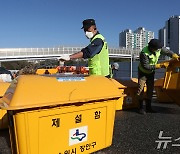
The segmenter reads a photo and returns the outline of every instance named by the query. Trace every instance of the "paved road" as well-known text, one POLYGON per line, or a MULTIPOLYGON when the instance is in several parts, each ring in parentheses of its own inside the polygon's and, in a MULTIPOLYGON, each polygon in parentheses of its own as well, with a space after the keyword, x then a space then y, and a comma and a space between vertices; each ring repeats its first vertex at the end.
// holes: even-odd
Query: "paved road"
MULTIPOLYGON (((174 104, 165 104, 153 103, 154 109, 159 112, 155 113, 149 113, 145 115, 139 115, 136 110, 120 111, 116 112, 114 132, 113 142, 111 146, 105 149, 99 151, 94 154, 157 154, 161 153, 166 154, 180 154, 180 107, 174 104), (166 149, 163 149, 164 142, 163 142, 160 148, 161 149, 157 149, 158 143, 154 141, 165 141, 163 140, 158 138, 160 131, 163 131, 162 137, 171 137, 171 139, 165 140, 168 141, 166 149), (178 144, 179 146, 175 145, 178 144)), ((9 144, 9 135, 7 130, 3 130, 5 131, 0 131, 0 154, 11 154, 9 144)))

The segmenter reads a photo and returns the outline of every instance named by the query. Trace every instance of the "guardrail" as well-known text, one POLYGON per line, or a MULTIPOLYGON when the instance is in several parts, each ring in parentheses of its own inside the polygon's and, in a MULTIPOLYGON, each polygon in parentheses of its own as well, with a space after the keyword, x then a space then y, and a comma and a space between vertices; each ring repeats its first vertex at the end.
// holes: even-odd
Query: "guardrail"
MULTIPOLYGON (((12 61, 13 59, 17 60, 31 59, 35 59, 37 56, 37 60, 39 58, 48 58, 57 57, 63 54, 72 54, 81 51, 81 49, 84 47, 69 47, 61 46, 63 47, 51 48, 0 48, 0 61, 10 60, 12 61)), ((132 54, 136 56, 139 56, 139 50, 135 50, 122 48, 109 48, 109 53, 110 57, 131 57, 131 53, 132 54)))

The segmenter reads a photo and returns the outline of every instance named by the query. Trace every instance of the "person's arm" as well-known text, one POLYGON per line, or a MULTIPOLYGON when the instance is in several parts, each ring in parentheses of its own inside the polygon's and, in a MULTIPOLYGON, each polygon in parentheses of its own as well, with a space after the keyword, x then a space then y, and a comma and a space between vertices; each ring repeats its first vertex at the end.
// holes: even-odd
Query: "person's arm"
POLYGON ((155 70, 155 65, 151 65, 149 64, 149 60, 148 56, 145 56, 147 55, 141 52, 140 55, 140 60, 141 66, 147 70, 155 70))
POLYGON ((161 53, 172 58, 173 59, 179 61, 180 59, 180 58, 177 54, 172 51, 167 49, 168 48, 163 47, 161 50, 161 53))
POLYGON ((83 56, 83 52, 81 51, 76 53, 75 53, 71 55, 65 54, 58 58, 58 60, 63 61, 68 61, 72 59, 82 58, 83 56))
POLYGON ((96 54, 100 53, 101 49, 102 49, 103 45, 104 42, 101 39, 97 38, 98 39, 93 40, 88 46, 84 48, 80 51, 71 55, 69 55, 65 54, 60 57, 59 60, 63 60, 68 61, 71 59, 83 58, 85 59, 94 57, 96 54))
POLYGON ((164 55, 168 56, 172 58, 172 57, 174 53, 175 52, 173 52, 170 50, 164 47, 162 47, 161 52, 162 55, 164 55))
POLYGON ((94 40, 89 44, 89 45, 81 50, 83 53, 83 58, 85 59, 94 57, 96 54, 99 54, 102 48, 104 43, 102 39, 98 38, 94 40))
POLYGON ((83 56, 83 52, 81 51, 76 53, 75 53, 69 56, 70 58, 71 59, 75 59, 84 57, 83 56))

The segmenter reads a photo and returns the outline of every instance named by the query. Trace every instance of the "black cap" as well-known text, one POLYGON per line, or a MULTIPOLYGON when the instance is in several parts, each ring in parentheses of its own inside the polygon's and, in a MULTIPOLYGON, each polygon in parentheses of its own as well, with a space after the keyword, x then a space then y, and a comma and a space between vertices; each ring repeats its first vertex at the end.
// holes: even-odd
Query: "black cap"
POLYGON ((97 25, 95 24, 95 20, 93 19, 87 19, 82 22, 83 26, 81 29, 84 29, 82 28, 87 29, 93 25, 97 25))
POLYGON ((151 39, 151 40, 148 44, 148 46, 156 50, 162 48, 163 47, 161 43, 158 39, 151 39))

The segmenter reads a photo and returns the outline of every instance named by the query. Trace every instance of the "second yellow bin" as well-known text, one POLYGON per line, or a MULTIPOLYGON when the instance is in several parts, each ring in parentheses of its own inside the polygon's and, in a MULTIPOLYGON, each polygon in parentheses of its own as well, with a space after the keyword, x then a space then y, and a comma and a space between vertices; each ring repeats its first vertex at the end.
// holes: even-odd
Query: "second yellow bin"
MULTIPOLYGON (((0 129, 7 129, 8 127, 8 119, 6 110, 2 110, 0 107, 0 129)), ((10 84, 9 82, 0 82, 0 98, 3 97, 4 94, 8 88, 10 84)))

